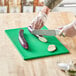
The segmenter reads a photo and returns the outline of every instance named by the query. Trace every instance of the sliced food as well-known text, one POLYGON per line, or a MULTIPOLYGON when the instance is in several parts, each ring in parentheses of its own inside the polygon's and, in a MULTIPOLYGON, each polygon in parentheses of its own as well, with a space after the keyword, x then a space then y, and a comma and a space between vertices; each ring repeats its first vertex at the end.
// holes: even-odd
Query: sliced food
POLYGON ((47 39, 43 37, 39 37, 38 39, 43 42, 47 42, 47 39))
POLYGON ((52 52, 56 50, 56 46, 54 45, 49 45, 48 47, 48 51, 52 52))

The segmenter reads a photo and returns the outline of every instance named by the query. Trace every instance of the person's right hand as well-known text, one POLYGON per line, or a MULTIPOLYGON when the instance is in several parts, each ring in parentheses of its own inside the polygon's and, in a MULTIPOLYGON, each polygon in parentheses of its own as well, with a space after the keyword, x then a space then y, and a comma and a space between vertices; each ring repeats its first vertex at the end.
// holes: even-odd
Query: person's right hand
POLYGON ((73 22, 65 26, 58 28, 60 30, 60 34, 58 35, 62 36, 60 35, 64 36, 63 35, 65 36, 72 37, 76 35, 76 21, 73 21, 73 22))

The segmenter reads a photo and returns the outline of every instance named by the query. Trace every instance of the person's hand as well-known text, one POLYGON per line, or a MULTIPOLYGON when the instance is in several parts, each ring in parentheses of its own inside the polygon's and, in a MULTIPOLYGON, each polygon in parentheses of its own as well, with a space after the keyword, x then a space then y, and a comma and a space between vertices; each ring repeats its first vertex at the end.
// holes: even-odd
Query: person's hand
POLYGON ((73 22, 65 26, 58 28, 60 31, 59 35, 61 36, 65 36, 72 37, 76 35, 76 21, 73 21, 73 22))
POLYGON ((38 15, 38 16, 35 17, 30 25, 31 25, 33 29, 39 29, 43 27, 44 26, 44 22, 46 19, 47 18, 45 13, 40 12, 38 15))
POLYGON ((33 29, 41 29, 44 25, 45 22, 47 18, 47 16, 50 10, 47 6, 44 6, 37 16, 33 19, 30 25, 33 29))

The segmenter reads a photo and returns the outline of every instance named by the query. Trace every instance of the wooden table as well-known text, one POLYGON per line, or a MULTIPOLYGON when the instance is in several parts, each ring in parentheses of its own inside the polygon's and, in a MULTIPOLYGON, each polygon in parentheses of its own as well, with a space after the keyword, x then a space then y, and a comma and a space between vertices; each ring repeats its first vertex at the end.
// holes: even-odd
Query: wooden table
MULTIPOLYGON (((34 16, 35 18, 36 14, 30 13, 31 14, 27 13, 23 13, 25 14, 0 14, 0 76, 66 76, 65 73, 64 73, 59 69, 57 65, 57 61, 67 61, 65 60, 70 61, 68 60, 76 58, 76 37, 72 38, 67 37, 63 38, 65 37, 58 37, 59 40, 69 49, 70 53, 70 54, 61 55, 48 57, 36 59, 32 60, 24 61, 19 53, 15 47, 7 36, 4 31, 6 29, 11 29, 23 27, 28 26, 29 25, 34 16)), ((50 13, 48 17, 48 19, 46 23, 47 27, 50 29, 54 29, 60 26, 63 26, 69 23, 76 18, 74 16, 72 13, 61 12, 63 13, 50 13)))

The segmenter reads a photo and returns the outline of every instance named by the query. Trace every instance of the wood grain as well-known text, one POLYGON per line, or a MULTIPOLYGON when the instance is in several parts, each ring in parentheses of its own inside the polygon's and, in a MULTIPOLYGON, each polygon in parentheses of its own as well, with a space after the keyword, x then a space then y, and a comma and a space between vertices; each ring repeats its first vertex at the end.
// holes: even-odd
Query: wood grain
MULTIPOLYGON (((5 33, 4 30, 8 29, 12 29, 24 27, 29 26, 29 25, 31 21, 37 14, 33 13, 26 13, 20 14, 22 13, 17 14, 13 14, 11 13, 9 14, 0 14, 0 76, 66 76, 66 74, 64 72, 60 71, 60 70, 57 66, 57 62, 59 61, 63 61, 63 62, 71 60, 75 58, 76 58, 76 37, 72 38, 66 37, 61 37, 57 36, 60 41, 69 49, 70 53, 70 54, 61 55, 48 57, 36 59, 32 60, 24 61, 19 53, 10 40, 5 33)), ((71 21, 75 19, 74 15, 71 13, 62 12, 56 13, 55 14, 54 12, 49 14, 45 25, 50 29, 54 29, 60 26, 63 26, 70 23, 71 21)))

